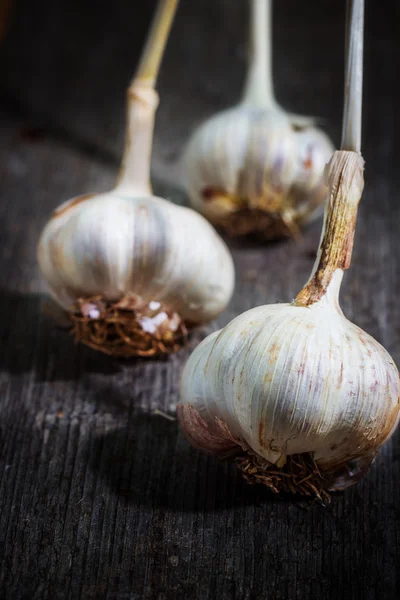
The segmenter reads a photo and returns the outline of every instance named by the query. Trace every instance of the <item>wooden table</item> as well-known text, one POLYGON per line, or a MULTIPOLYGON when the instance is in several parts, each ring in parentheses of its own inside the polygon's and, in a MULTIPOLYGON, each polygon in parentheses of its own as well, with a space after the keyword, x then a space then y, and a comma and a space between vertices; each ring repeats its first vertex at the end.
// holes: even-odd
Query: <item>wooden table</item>
MULTIPOLYGON (((117 362, 74 343, 67 333, 56 328, 45 313, 46 288, 37 269, 35 252, 38 236, 52 209, 74 194, 110 188, 114 182, 123 139, 124 90, 133 71, 155 1, 104 3, 93 0, 45 1, 15 0, 8 34, 0 47, 1 84, 0 199, 1 252, 0 291, 0 597, 5 599, 236 600, 356 598, 372 600, 395 598, 399 551, 400 436, 398 432, 382 450, 367 478, 323 508, 317 504, 299 505, 245 484, 233 466, 198 453, 187 444, 176 423, 157 414, 157 409, 173 415, 181 369, 192 348, 205 335, 254 305, 291 300, 309 275, 320 233, 321 221, 309 228, 299 243, 289 241, 266 246, 230 243, 237 269, 237 289, 228 310, 190 342, 190 346, 167 361, 117 362)), ((395 1, 367 2, 366 31, 364 136, 363 147, 366 160, 366 190, 361 204, 352 269, 346 277, 341 301, 346 315, 378 339, 400 364, 399 167, 398 96, 394 89, 400 49, 394 25, 399 16, 395 1)), ((184 202, 177 173, 179 153, 191 129, 203 118, 238 101, 245 59, 246 0, 194 0, 182 2, 159 80, 161 102, 157 117, 153 164, 155 192, 184 202)), ((291 110, 320 115, 329 134, 339 143, 342 93, 344 1, 275 2, 274 62, 277 97, 291 110)))

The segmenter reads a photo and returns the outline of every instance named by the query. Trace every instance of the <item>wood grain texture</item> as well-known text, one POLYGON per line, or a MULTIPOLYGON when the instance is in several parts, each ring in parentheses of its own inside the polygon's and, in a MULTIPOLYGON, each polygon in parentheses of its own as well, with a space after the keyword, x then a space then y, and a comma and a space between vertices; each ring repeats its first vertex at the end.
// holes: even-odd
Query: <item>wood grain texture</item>
MULTIPOLYGON (((92 0, 16 1, 9 34, 0 50, 1 81, 0 142, 0 261, 0 597, 9 600, 63 599, 149 600, 390 599, 398 597, 395 572, 399 569, 400 432, 396 433, 380 454, 369 475, 355 487, 336 497, 326 509, 314 504, 303 508, 244 483, 235 468, 189 448, 176 423, 156 414, 157 409, 174 413, 181 369, 195 343, 239 313, 261 303, 292 300, 309 276, 319 239, 321 221, 309 228, 300 242, 275 243, 266 247, 230 243, 237 269, 237 289, 228 311, 192 339, 188 348, 168 361, 116 362, 77 345, 45 316, 46 290, 36 264, 35 250, 39 233, 52 209, 74 194, 111 188, 122 143, 124 87, 129 80, 154 2, 148 4, 136 21, 134 3, 124 0, 105 9, 92 0)), ((400 364, 400 290, 398 128, 395 113, 399 100, 394 84, 399 55, 395 25, 399 7, 386 0, 376 5, 367 2, 366 70, 363 151, 366 162, 366 187, 360 206, 352 265, 345 278, 342 301, 345 314, 379 340, 400 364)), ((158 114, 153 170, 155 191, 181 203, 185 199, 178 186, 170 183, 185 136, 199 119, 237 100, 244 65, 244 0, 195 0, 182 3, 160 79, 161 102, 158 114)), ((276 85, 279 99, 289 108, 326 117, 335 142, 339 141, 342 91, 342 3, 331 1, 301 3, 289 0, 276 4, 276 85)))

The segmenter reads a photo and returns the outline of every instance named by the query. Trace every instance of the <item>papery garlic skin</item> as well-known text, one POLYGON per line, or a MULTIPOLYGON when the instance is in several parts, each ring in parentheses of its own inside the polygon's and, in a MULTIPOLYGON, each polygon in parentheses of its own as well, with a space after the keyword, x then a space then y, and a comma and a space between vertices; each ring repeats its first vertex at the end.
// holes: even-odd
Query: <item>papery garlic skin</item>
MULTIPOLYGON (((281 467, 288 455, 310 453, 322 471, 334 474, 350 461, 375 456, 378 449, 390 436, 399 421, 400 383, 399 374, 392 358, 376 340, 345 318, 331 289, 320 301, 307 308, 290 304, 278 304, 254 308, 237 317, 223 329, 210 335, 194 351, 184 369, 181 384, 181 403, 178 410, 181 425, 192 444, 206 451, 224 453, 238 445, 281 467)), ((331 287, 339 286, 343 272, 336 271, 331 287)))
POLYGON ((297 126, 289 115, 275 109, 266 109, 244 103, 212 118, 199 127, 189 142, 184 158, 186 185, 192 206, 217 225, 223 223, 227 218, 244 209, 264 211, 271 216, 271 231, 269 237, 274 237, 273 225, 276 220, 286 223, 290 232, 290 226, 299 226, 308 222, 317 215, 316 209, 322 206, 327 190, 323 179, 324 167, 332 155, 334 148, 328 137, 318 128, 308 125, 297 126))
POLYGON ((234 270, 232 258, 225 244, 206 220, 190 209, 178 206, 157 197, 132 197, 121 188, 108 193, 77 197, 57 209, 43 231, 38 248, 38 258, 41 270, 56 301, 67 310, 80 298, 99 295, 106 301, 117 301, 132 292, 146 301, 158 301, 166 308, 176 312, 186 321, 195 324, 209 321, 219 314, 230 301, 234 284, 234 270))

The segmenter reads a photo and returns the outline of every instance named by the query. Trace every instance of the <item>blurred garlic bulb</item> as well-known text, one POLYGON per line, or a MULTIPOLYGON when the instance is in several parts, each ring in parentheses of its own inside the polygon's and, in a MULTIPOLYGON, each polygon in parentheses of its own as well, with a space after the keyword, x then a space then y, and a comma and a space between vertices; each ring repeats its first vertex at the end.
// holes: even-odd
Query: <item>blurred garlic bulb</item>
POLYGON ((260 234, 267 239, 295 235, 300 227, 316 216, 326 197, 327 190, 323 178, 324 167, 334 150, 329 138, 319 129, 314 126, 312 119, 288 114, 275 102, 272 86, 271 65, 271 0, 251 0, 251 21, 250 30, 251 54, 243 99, 240 104, 211 118, 199 127, 190 140, 183 159, 187 188, 192 206, 213 223, 233 235, 260 234))
POLYGON ((38 259, 43 274, 56 301, 69 313, 77 339, 103 352, 124 356, 166 353, 178 348, 185 335, 186 327, 210 321, 225 308, 233 292, 234 274, 232 259, 224 243, 206 220, 193 210, 175 205, 152 195, 149 179, 154 118, 159 98, 154 88, 159 66, 177 5, 177 0, 160 0, 151 31, 136 75, 128 91, 128 126, 125 152, 117 185, 111 192, 79 196, 60 206, 53 214, 43 231, 38 248, 38 259))
POLYGON ((398 423, 400 404, 400 383, 398 370, 388 352, 369 335, 345 318, 340 308, 338 298, 343 272, 350 264, 358 205, 364 185, 363 174, 364 162, 360 152, 361 125, 363 0, 349 0, 349 28, 345 109, 342 150, 335 153, 326 169, 329 197, 318 256, 310 279, 292 303, 257 307, 237 317, 223 329, 207 337, 192 354, 184 370, 181 385, 181 403, 178 410, 181 424, 189 441, 199 449, 222 455, 239 450, 239 465, 250 482, 262 482, 275 492, 282 490, 323 496, 326 490, 343 489, 361 477, 374 458, 379 448, 389 437, 398 423))

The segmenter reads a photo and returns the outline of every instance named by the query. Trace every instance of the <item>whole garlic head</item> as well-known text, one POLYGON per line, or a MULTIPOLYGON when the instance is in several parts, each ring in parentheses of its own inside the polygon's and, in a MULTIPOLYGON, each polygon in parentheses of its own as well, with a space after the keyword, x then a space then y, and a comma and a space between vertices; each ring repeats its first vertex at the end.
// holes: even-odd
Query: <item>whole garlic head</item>
POLYGON ((178 349, 185 337, 189 327, 210 321, 225 308, 233 292, 234 280, 233 260, 226 246, 206 219, 191 209, 175 205, 152 194, 150 183, 150 164, 155 112, 158 104, 158 96, 154 88, 159 66, 178 0, 160 0, 153 23, 135 78, 128 90, 128 124, 125 150, 117 185, 111 192, 79 196, 60 206, 53 214, 43 231, 38 246, 38 260, 43 274, 56 301, 67 311, 72 323, 72 331, 76 339, 105 353, 120 356, 148 356, 167 353, 178 349))
POLYGON ((335 287, 340 283, 342 272, 337 272, 328 293, 318 302, 309 307, 281 304, 257 307, 237 317, 222 330, 212 334, 198 346, 189 359, 182 377, 180 419, 187 436, 193 445, 206 451, 224 454, 235 447, 244 448, 274 465, 283 465, 290 455, 312 454, 330 489, 341 488, 351 484, 375 456, 378 449, 388 438, 398 423, 400 388, 399 374, 393 360, 384 348, 369 335, 345 318, 338 305, 335 287))
POLYGON ((244 235, 257 232, 269 239, 281 236, 296 234, 299 227, 318 215, 327 193, 323 177, 324 168, 334 150, 329 138, 319 129, 313 126, 295 124, 290 116, 281 111, 246 104, 242 104, 210 119, 196 131, 190 141, 184 158, 188 191, 192 206, 215 224, 236 235, 244 235))
POLYGON ((156 301, 179 315, 186 322, 196 324, 210 321, 225 308, 233 292, 234 272, 232 259, 224 243, 205 219, 190 209, 178 206, 155 196, 132 196, 117 189, 109 193, 81 196, 71 200, 57 209, 43 231, 38 248, 38 261, 55 300, 68 311, 77 299, 101 295, 104 301, 115 302, 132 292, 147 302, 156 301))
POLYGON ((323 177, 324 168, 334 149, 328 137, 315 126, 312 119, 288 114, 277 104, 273 95, 271 70, 270 27, 271 0, 251 0, 251 40, 252 50, 243 99, 240 104, 208 120, 197 129, 189 141, 183 160, 187 190, 193 207, 207 217, 210 221, 234 235, 257 233, 268 239, 296 234, 300 226, 317 216, 327 193, 323 177))

